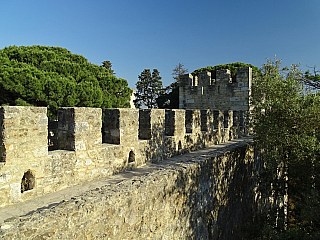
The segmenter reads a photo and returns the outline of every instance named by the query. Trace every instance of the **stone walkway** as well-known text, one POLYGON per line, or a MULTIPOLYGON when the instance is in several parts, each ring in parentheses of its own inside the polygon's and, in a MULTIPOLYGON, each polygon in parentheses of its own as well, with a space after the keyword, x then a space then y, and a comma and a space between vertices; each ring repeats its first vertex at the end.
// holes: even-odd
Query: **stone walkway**
POLYGON ((8 219, 16 217, 26 215, 31 212, 52 206, 58 204, 63 201, 71 199, 73 197, 78 196, 92 189, 99 188, 108 184, 116 184, 122 181, 146 174, 150 173, 159 169, 159 167, 165 167, 166 165, 170 165, 193 158, 199 156, 216 154, 219 155, 230 149, 236 148, 252 141, 252 137, 244 137, 238 139, 217 145, 193 152, 182 155, 176 156, 158 163, 149 164, 141 166, 136 169, 117 174, 104 179, 85 183, 85 184, 73 186, 59 191, 42 196, 38 198, 13 205, 5 207, 0 209, 0 224, 4 222, 7 218, 8 219))

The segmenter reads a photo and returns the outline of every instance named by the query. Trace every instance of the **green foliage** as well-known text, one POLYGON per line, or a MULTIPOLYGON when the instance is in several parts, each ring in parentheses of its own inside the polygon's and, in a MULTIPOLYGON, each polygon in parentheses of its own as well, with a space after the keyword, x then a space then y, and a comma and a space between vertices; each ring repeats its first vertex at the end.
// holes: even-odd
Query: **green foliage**
POLYGON ((209 66, 202 68, 196 70, 191 73, 194 76, 201 72, 206 71, 211 72, 213 77, 214 76, 215 76, 217 70, 228 69, 231 71, 231 77, 233 78, 236 76, 237 68, 242 67, 251 67, 252 69, 253 76, 257 75, 260 71, 259 68, 251 64, 246 64, 241 62, 237 62, 235 63, 231 63, 213 66, 209 66))
POLYGON ((144 69, 144 71, 138 76, 139 80, 138 82, 137 80, 136 86, 137 90, 135 94, 136 100, 135 98, 134 102, 137 108, 139 108, 145 106, 148 108, 157 108, 157 104, 156 100, 160 94, 164 92, 160 75, 159 71, 157 69, 153 69, 153 71, 151 75, 150 69, 144 69))
POLYGON ((251 101, 254 107, 252 111, 253 136, 256 146, 261 152, 261 156, 265 163, 265 171, 261 176, 261 181, 266 187, 262 189, 267 197, 273 195, 275 199, 280 199, 286 192, 289 197, 288 214, 285 218, 284 209, 277 205, 269 214, 270 222, 261 229, 260 236, 264 236, 255 239, 318 239, 320 228, 319 205, 320 199, 319 195, 320 185, 320 163, 319 159, 320 141, 320 94, 304 94, 300 82, 303 76, 296 65, 292 65, 290 70, 286 68, 280 69, 280 60, 269 61, 262 66, 261 73, 254 78, 251 101), (283 218, 277 218, 282 214, 283 218))
POLYGON ((164 108, 171 109, 178 109, 179 107, 179 86, 180 76, 186 74, 189 70, 185 68, 183 64, 179 63, 173 70, 172 76, 175 81, 165 88, 166 92, 160 95, 156 100, 159 108, 164 109, 164 108))
POLYGON ((116 77, 110 73, 110 70, 98 65, 92 64, 85 58, 79 55, 73 54, 66 49, 59 47, 35 46, 10 46, 0 50, 0 92, 1 96, 0 101, 0 105, 21 105, 48 106, 48 114, 49 118, 55 118, 58 107, 73 107, 80 106, 108 108, 115 107, 129 107, 130 96, 132 91, 128 86, 127 81, 116 77))
POLYGON ((312 74, 309 70, 305 72, 303 79, 302 77, 302 82, 304 85, 306 89, 315 90, 317 91, 320 90, 320 76, 319 74, 320 70, 318 70, 317 71, 316 66, 313 67, 313 71, 312 74))
POLYGON ((271 155, 272 162, 276 161, 276 165, 280 164, 283 160, 291 162, 310 158, 318 150, 317 139, 317 131, 320 126, 320 100, 319 95, 315 94, 303 95, 302 88, 298 81, 301 79, 301 73, 294 64, 288 73, 283 72, 287 69, 280 69, 280 61, 272 62, 268 60, 268 63, 262 66, 262 73, 255 78, 252 91, 253 116, 254 136, 255 142, 264 149, 265 156, 271 155))
POLYGON ((112 68, 112 63, 111 62, 106 60, 107 61, 103 61, 102 64, 102 66, 108 70, 110 74, 115 75, 114 70, 110 69, 112 68))

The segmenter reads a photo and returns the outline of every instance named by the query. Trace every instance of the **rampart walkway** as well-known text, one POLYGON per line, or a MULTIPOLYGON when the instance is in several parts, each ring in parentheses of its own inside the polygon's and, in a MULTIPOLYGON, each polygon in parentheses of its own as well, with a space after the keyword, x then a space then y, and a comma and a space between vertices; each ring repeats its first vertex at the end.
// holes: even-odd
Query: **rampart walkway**
POLYGON ((89 182, 88 183, 71 187, 52 193, 43 196, 36 199, 5 207, 0 210, 0 224, 2 225, 0 231, 0 238, 1 236, 1 230, 5 230, 10 225, 6 225, 6 221, 12 221, 13 218, 32 214, 33 212, 48 209, 65 201, 69 201, 70 199, 81 195, 90 190, 100 188, 106 185, 116 186, 119 183, 125 180, 132 179, 143 175, 147 175, 155 171, 164 170, 162 169, 178 168, 183 163, 192 161, 193 162, 199 161, 200 162, 208 158, 221 155, 227 151, 233 150, 252 142, 252 137, 243 137, 238 139, 237 139, 193 152, 181 155, 175 156, 158 163, 148 164, 135 169, 114 175, 102 180, 89 182))

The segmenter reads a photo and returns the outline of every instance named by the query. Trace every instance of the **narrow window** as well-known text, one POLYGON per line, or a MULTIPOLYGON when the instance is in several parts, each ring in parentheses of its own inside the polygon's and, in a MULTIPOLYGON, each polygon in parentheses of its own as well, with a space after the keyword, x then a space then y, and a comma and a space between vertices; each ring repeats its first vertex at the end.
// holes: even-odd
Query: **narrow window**
POLYGON ((21 183, 21 193, 26 192, 24 191, 32 190, 35 186, 35 178, 31 171, 32 170, 28 170, 28 171, 24 173, 21 183))
POLYGON ((130 163, 135 161, 135 153, 132 149, 129 153, 128 163, 129 162, 130 163))
POLYGON ((178 150, 179 152, 182 148, 182 145, 180 140, 178 143, 178 150))

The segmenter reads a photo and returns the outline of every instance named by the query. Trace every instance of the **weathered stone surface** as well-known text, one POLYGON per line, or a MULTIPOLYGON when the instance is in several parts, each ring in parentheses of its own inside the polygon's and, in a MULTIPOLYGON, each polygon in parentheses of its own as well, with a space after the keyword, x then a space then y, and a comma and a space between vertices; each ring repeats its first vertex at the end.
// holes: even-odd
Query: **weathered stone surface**
POLYGON ((244 135, 243 124, 233 125, 232 111, 228 112, 224 120, 223 112, 208 110, 171 110, 149 109, 145 110, 127 109, 107 109, 104 114, 105 120, 102 127, 102 110, 93 108, 61 108, 58 112, 58 121, 48 124, 46 113, 46 108, 8 106, 1 108, 0 115, 1 126, 0 151, 1 156, 0 169, 0 207, 6 206, 33 199, 48 193, 58 191, 74 185, 102 178, 152 162, 158 162, 176 155, 196 150, 204 147, 223 142, 244 135))
POLYGON ((258 205, 255 190, 260 163, 255 157, 251 146, 246 144, 247 139, 214 148, 210 148, 189 154, 178 156, 160 163, 147 165, 122 175, 122 180, 118 180, 117 176, 113 176, 101 186, 85 192, 79 195, 29 213, 20 217, 11 217, 0 224, 0 237, 4 239, 153 239, 238 239, 241 234, 241 224, 246 218, 258 205))
POLYGON ((216 70, 216 76, 212 76, 210 72, 200 72, 197 77, 190 74, 187 74, 181 77, 179 92, 179 109, 211 109, 224 111, 226 110, 249 111, 249 98, 251 90, 252 74, 252 68, 238 68, 237 70, 236 79, 232 79, 231 76, 230 70, 216 70))
MULTIPOLYGON (((38 178, 42 178, 44 176, 42 170, 42 162, 47 159, 48 154, 47 135, 47 127, 48 123, 46 113, 46 108, 25 107, 3 106, 0 113, 1 123, 1 138, 0 142, 1 146, 1 160, 3 163, 0 169, 0 176, 2 176, 3 181, 0 185, 0 207, 33 198, 30 194, 22 194, 21 186, 24 174, 29 171, 38 178)), ((25 181, 29 181, 29 179, 25 179, 25 181)))

